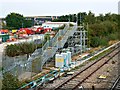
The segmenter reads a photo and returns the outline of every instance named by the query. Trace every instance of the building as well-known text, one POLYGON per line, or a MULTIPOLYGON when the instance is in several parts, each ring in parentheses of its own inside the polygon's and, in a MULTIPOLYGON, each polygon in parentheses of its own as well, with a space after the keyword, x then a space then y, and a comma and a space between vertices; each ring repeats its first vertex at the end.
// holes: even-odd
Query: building
POLYGON ((47 20, 47 22, 50 21, 51 21, 58 18, 60 16, 29 16, 25 18, 28 20, 32 20, 32 24, 35 25, 42 25, 42 23, 46 22, 47 20))
MULTIPOLYGON (((41 25, 46 22, 51 21, 55 19, 59 18, 59 16, 26 16, 26 18, 25 16, 26 20, 32 20, 32 26, 37 25, 41 25)), ((3 22, 6 26, 5 18, 0 18, 0 29, 1 29, 3 25, 2 24, 3 22)))
POLYGON ((64 25, 64 24, 68 24, 69 26, 69 23, 73 24, 74 26, 75 24, 76 23, 72 22, 46 22, 42 24, 42 27, 47 28, 51 28, 52 29, 60 27, 64 25))

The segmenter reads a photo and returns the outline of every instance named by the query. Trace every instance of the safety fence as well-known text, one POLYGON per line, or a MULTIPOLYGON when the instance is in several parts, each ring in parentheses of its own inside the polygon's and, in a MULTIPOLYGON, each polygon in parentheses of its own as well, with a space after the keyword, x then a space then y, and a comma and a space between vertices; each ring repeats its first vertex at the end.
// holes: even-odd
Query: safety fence
POLYGON ((3 69, 1 73, 0 71, 0 75, 4 74, 5 72, 9 72, 13 74, 14 76, 18 76, 18 77, 22 75, 23 73, 28 72, 32 72, 31 75, 32 76, 40 72, 41 71, 43 66, 47 60, 48 60, 55 55, 55 54, 58 49, 58 48, 62 48, 67 40, 69 36, 73 35, 77 28, 76 26, 75 26, 71 28, 69 28, 69 24, 68 26, 67 24, 63 30, 59 30, 57 34, 56 33, 55 37, 50 40, 49 40, 44 44, 42 48, 38 49, 37 49, 33 52, 29 58, 27 58, 27 55, 15 57, 11 57, 11 58, 7 56, 4 55, 2 60, 3 62, 2 61, 3 69))

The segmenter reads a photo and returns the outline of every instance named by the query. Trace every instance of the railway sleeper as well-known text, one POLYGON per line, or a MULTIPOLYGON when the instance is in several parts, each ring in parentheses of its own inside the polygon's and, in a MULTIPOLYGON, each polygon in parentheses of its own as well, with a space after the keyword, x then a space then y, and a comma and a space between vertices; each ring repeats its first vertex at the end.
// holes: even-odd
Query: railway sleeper
POLYGON ((67 83, 67 84, 71 83, 75 84, 81 82, 77 80, 72 80, 67 83))
POLYGON ((120 90, 120 82, 118 82, 118 85, 117 83, 116 88, 119 88, 120 90))
POLYGON ((67 85, 60 87, 63 89, 70 89, 74 88, 75 85, 71 84, 67 84, 67 85))
POLYGON ((75 78, 71 81, 75 81, 80 82, 81 81, 80 78, 75 78))
POLYGON ((120 86, 117 86, 115 90, 120 90, 120 86))
POLYGON ((62 87, 72 87, 77 84, 67 84, 64 86, 62 87))
POLYGON ((72 90, 72 88, 64 87, 60 88, 57 90, 72 90))

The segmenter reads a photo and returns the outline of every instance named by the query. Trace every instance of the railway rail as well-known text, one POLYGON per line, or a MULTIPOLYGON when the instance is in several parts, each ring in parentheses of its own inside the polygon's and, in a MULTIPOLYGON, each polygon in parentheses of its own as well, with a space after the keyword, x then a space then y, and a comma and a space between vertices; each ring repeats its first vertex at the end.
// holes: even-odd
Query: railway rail
MULTIPOLYGON (((75 84, 76 82, 76 85, 75 85, 72 85, 73 83, 70 85, 73 86, 74 86, 78 85, 79 87, 81 80, 84 82, 86 76, 83 77, 84 78, 81 77, 83 72, 87 71, 86 73, 88 73, 85 75, 89 75, 90 73, 91 72, 92 72, 91 74, 95 72, 95 70, 96 66, 94 69, 94 72, 92 71, 89 71, 90 69, 88 68, 93 67, 98 63, 96 62, 101 62, 105 64, 106 64, 108 59, 110 59, 114 57, 114 55, 118 53, 118 51, 117 51, 120 45, 119 46, 120 42, 119 42, 114 45, 110 46, 111 50, 110 52, 103 56, 99 59, 95 61, 87 67, 84 67, 86 68, 81 70, 79 69, 78 68, 77 73, 73 74, 73 76, 70 76, 72 77, 66 79, 61 83, 58 85, 57 83, 50 88, 49 89, 56 90, 56 89, 60 90, 60 88, 62 88, 63 86, 63 90, 65 85, 67 89, 69 86, 66 86, 72 79, 73 79, 78 76, 79 77, 80 75, 81 79, 79 78, 77 78, 74 82, 75 84), (105 59, 106 60, 101 60, 101 59, 105 59), (54 87, 55 85, 55 89, 54 87), (103 61, 105 62, 102 62, 103 61)), ((31 82, 26 85, 25 85, 19 89, 17 90, 25 90, 29 89, 36 90, 48 90, 48 89, 47 87, 44 88, 44 84, 47 84, 47 82, 50 83, 48 82, 53 82, 59 77, 59 72, 55 71, 52 71, 51 73, 44 76, 38 79, 31 82), (47 79, 44 78, 47 77, 49 78, 45 78, 47 79), (51 76, 49 77, 47 76, 51 76), (57 76, 58 74, 58 77, 57 76)), ((103 64, 98 64, 97 66, 98 69, 103 66, 99 66, 103 64)), ((71 87, 69 88, 73 89, 75 88, 71 87)), ((59 71, 62 72, 64 71, 59 71)), ((87 76, 89 77, 91 76, 89 76, 87 76)))
POLYGON ((92 75, 102 67, 106 64, 115 56, 120 52, 119 48, 120 46, 118 43, 117 46, 115 46, 113 50, 96 61, 87 67, 83 70, 75 74, 70 78, 66 80, 52 89, 53 90, 67 90, 65 89, 73 90, 78 89, 79 86, 92 75))
POLYGON ((120 74, 117 79, 115 81, 113 85, 110 90, 120 90, 120 74))

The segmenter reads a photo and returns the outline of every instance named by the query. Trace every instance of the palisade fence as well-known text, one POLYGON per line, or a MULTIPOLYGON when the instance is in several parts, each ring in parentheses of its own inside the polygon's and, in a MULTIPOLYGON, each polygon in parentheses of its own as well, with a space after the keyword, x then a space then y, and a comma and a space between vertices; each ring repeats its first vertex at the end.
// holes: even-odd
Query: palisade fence
POLYGON ((40 72, 41 71, 43 66, 47 60, 48 60, 53 57, 58 49, 58 48, 62 48, 67 40, 69 36, 73 35, 77 28, 77 26, 76 25, 71 28, 68 27, 70 26, 66 24, 65 28, 63 30, 59 30, 57 34, 56 33, 55 37, 50 40, 47 41, 42 48, 38 49, 35 50, 27 60, 27 55, 12 57, 5 56, 5 54, 3 55, 2 60, 3 69, 2 73, 9 72, 15 76, 18 76, 19 78, 20 75, 25 73, 26 72, 32 72, 31 75, 32 76, 40 72))

